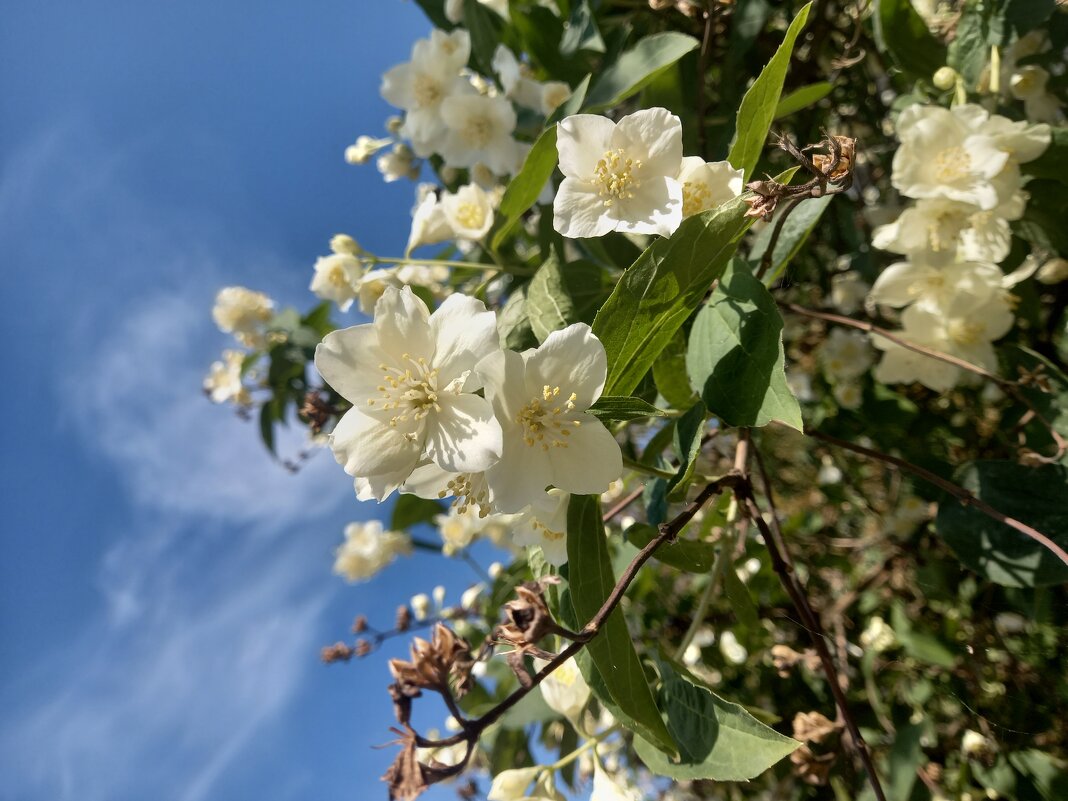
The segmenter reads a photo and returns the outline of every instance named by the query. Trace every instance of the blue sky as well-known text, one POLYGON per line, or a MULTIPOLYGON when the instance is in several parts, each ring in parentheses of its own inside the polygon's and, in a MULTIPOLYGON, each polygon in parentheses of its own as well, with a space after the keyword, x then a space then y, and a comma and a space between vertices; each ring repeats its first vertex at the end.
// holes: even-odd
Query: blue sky
MULTIPOLYGON (((374 168, 345 165, 342 150, 361 133, 379 134, 390 110, 378 96, 378 77, 430 29, 415 4, 401 0, 351 0, 305 4, 222 0, 5 3, 0 43, 0 278, 7 309, 1 320, 8 378, 4 419, 0 643, 0 799, 256 799, 386 797, 377 779, 393 757, 393 749, 371 750, 390 737, 384 654, 357 665, 323 667, 317 648, 344 635, 357 611, 385 623, 441 563, 417 554, 366 584, 351 587, 331 575, 332 554, 345 523, 377 512, 355 504, 350 482, 326 453, 294 477, 269 461, 252 426, 202 398, 199 384, 208 365, 228 342, 210 323, 211 298, 223 284, 245 284, 307 309, 311 265, 334 233, 348 232, 377 252, 398 253, 406 239, 412 184, 383 184, 374 168)), ((444 574, 453 600, 473 578, 458 564, 444 574)), ((280 448, 294 454, 302 443, 291 437, 280 448)))

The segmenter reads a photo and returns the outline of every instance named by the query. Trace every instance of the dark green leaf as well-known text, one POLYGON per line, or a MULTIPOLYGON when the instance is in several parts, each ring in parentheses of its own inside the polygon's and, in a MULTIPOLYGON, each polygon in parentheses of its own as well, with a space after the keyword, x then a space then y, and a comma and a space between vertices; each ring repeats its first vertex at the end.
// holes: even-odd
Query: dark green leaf
MULTIPOLYGON (((711 570, 715 559, 715 549, 713 545, 699 541, 680 538, 673 543, 664 544, 657 549, 654 556, 658 561, 680 570, 696 573, 706 573, 711 570)), ((657 527, 643 523, 636 523, 625 531, 626 540, 639 548, 643 547, 658 535, 657 527)))
POLYGON ((528 154, 520 171, 511 179, 502 198, 495 223, 495 231, 491 238, 491 248, 497 249, 526 212, 535 204, 546 183, 551 177, 558 158, 556 145, 557 131, 554 123, 541 134, 528 154))
POLYGON ((447 18, 444 12, 444 0, 415 0, 435 27, 445 30, 451 30, 454 26, 447 18))
POLYGON ((833 86, 830 82, 822 81, 796 89, 779 100, 774 113, 774 119, 778 120, 816 103, 831 93, 833 86))
POLYGON ((507 300, 499 312, 497 322, 498 332, 505 347, 513 350, 520 351, 538 345, 537 340, 532 331, 526 305, 528 285, 524 284, 511 292, 507 300))
POLYGON ((656 240, 624 273, 596 317, 592 328, 607 349, 609 367, 605 393, 615 395, 628 395, 635 389, 679 328, 698 305, 713 282, 720 276, 752 221, 745 213, 748 207, 741 197, 715 209, 686 219, 670 238, 656 240))
POLYGON ((265 446, 272 455, 276 455, 274 434, 275 410, 275 406, 273 399, 264 403, 260 408, 259 423, 261 438, 265 446))
POLYGON ((891 625, 897 639, 906 653, 919 661, 948 669, 953 668, 956 660, 954 654, 944 643, 931 633, 922 630, 915 626, 906 613, 901 603, 895 603, 891 610, 891 625))
MULTIPOLYGON (((893 744, 887 757, 887 765, 883 773, 884 789, 888 801, 910 801, 913 788, 917 780, 917 769, 921 767, 924 756, 921 746, 921 740, 925 730, 925 726, 923 722, 898 728, 894 736, 893 744)), ((875 796, 869 785, 859 796, 858 801, 874 801, 875 796)))
POLYGON ((938 69, 946 64, 946 48, 930 33, 924 20, 915 10, 910 0, 877 0, 874 18, 876 41, 888 52, 897 66, 914 77, 929 79, 938 69))
POLYGON ((679 672, 666 662, 661 662, 662 684, 658 697, 668 719, 668 729, 679 745, 682 758, 678 763, 673 762, 639 736, 634 741, 636 753, 654 773, 678 780, 708 779, 718 781, 746 781, 757 776, 799 747, 800 743, 779 733, 760 722, 741 706, 724 700, 707 688, 679 672))
POLYGON ((431 523, 436 516, 444 514, 446 510, 443 505, 433 500, 425 499, 409 494, 401 494, 397 498, 393 508, 390 525, 390 529, 399 531, 418 524, 431 523))
POLYGON ((739 577, 733 565, 730 560, 726 560, 723 571, 724 591, 733 611, 740 624, 751 630, 756 630, 759 626, 759 612, 749 593, 748 589, 739 577))
POLYGON ((653 365, 653 376, 657 390, 672 407, 680 409, 691 407, 698 396, 689 383, 685 367, 686 339, 680 328, 674 334, 669 342, 653 365))
POLYGON ((554 258, 543 264, 531 281, 527 290, 526 312, 533 332, 541 343, 551 332, 562 329, 575 322, 591 322, 600 303, 606 294, 602 278, 601 268, 589 262, 577 262, 561 265, 554 258))
POLYGON ((560 43, 560 52, 565 55, 573 55, 581 51, 601 53, 605 52, 605 44, 597 27, 596 21, 586 0, 573 0, 569 20, 560 43))
POLYGON ((679 466, 675 476, 669 481, 666 490, 670 501, 682 500, 694 471, 697 457, 700 451, 702 438, 706 430, 706 408, 702 402, 698 401, 676 422, 674 442, 676 453, 679 459, 679 466))
POLYGON ((667 417, 668 413, 637 397, 601 396, 588 411, 604 423, 623 421, 652 417, 667 417))
MULTIPOLYGON (((822 197, 803 200, 784 222, 771 259, 771 268, 765 276, 765 283, 770 286, 782 273, 799 251, 818 223, 820 218, 833 198, 834 194, 827 194, 822 197)), ((765 254, 774 228, 773 224, 764 227, 754 239, 749 258, 750 263, 757 264, 765 254)))
POLYGON ((1039 178, 1045 178, 1068 183, 1068 127, 1051 127, 1051 144, 1043 154, 1036 159, 1021 165, 1021 169, 1023 173, 1039 178))
POLYGON ((698 314, 691 329, 687 361, 687 367, 692 386, 701 389, 702 397, 709 411, 731 426, 762 426, 776 419, 801 431, 802 422, 799 404, 786 384, 782 338, 782 319, 770 292, 736 259, 724 274, 711 298, 698 314))
POLYGON ((609 65, 600 75, 594 83, 588 94, 585 107, 587 111, 594 112, 614 106, 636 93, 660 71, 675 63, 682 56, 698 47, 699 43, 695 38, 681 33, 665 32, 643 37, 630 49, 626 51, 615 61, 608 61, 609 65))
POLYGON ((501 43, 504 26, 503 18, 491 10, 486 5, 475 0, 463 0, 463 20, 470 34, 471 44, 471 60, 483 75, 493 75, 492 58, 497 46, 501 43))
POLYGON ((737 169, 742 169, 746 180, 750 177, 760 157, 779 102, 787 70, 796 39, 805 25, 812 3, 807 3, 794 19, 777 51, 744 96, 738 109, 735 134, 727 160, 737 169))
MULTIPOLYGON (((599 635, 590 641, 587 649, 611 697, 635 724, 635 732, 654 741, 657 747, 671 754, 676 753, 675 745, 661 718, 640 661, 636 653, 621 609, 617 607, 605 622, 599 635)), ((578 621, 585 623, 594 617, 610 594, 615 583, 597 496, 572 495, 569 503, 567 540, 569 595, 578 621)))
MULTIPOLYGON (((1006 586, 1023 587, 1055 585, 1068 581, 1068 568, 1051 552, 1025 535, 969 506, 964 506, 947 498, 940 506, 936 523, 938 532, 965 565, 992 581, 1006 586)), ((1032 468, 1005 461, 978 461, 964 469, 959 482, 996 510, 1029 525, 1048 536, 1062 547, 1068 548, 1068 467, 1050 464, 1032 468)))

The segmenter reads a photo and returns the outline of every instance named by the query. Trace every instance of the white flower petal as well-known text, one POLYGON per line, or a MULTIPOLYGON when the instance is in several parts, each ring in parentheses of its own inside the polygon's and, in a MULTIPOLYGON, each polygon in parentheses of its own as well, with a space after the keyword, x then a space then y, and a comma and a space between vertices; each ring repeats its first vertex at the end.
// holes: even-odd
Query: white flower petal
POLYGON ((555 230, 567 238, 596 238, 616 230, 617 221, 607 214, 604 200, 590 184, 575 177, 566 177, 560 185, 553 205, 555 230))
POLYGON ((621 476, 623 470, 621 451, 619 445, 601 422, 591 415, 584 415, 580 425, 573 428, 566 448, 551 448, 548 452, 553 471, 552 480, 553 485, 572 494, 599 494, 607 490, 609 485, 621 476))
MULTIPOLYGON (((443 387, 466 371, 472 370, 481 359, 501 347, 494 312, 488 311, 481 300, 456 293, 448 297, 430 317, 429 323, 432 337, 435 342, 434 362, 439 372, 439 379, 443 387)), ((478 388, 477 384, 469 382, 466 389, 472 391, 478 388)))
POLYGON ((330 445, 339 464, 343 465, 346 473, 355 476, 367 476, 408 471, 409 474, 418 461, 421 449, 420 426, 391 426, 377 416, 365 414, 359 409, 353 408, 346 412, 338 422, 330 436, 330 445), (416 436, 412 438, 405 438, 405 433, 416 436))
POLYGON ((557 145, 560 169, 565 176, 585 179, 593 175, 598 162, 609 148, 611 136, 616 126, 610 119, 599 115, 580 114, 567 117, 558 124, 558 132, 557 145))
POLYGON ((544 386, 559 387, 563 391, 576 393, 575 405, 576 411, 585 411, 601 395, 607 375, 607 359, 604 347, 586 323, 575 323, 559 331, 551 332, 539 348, 532 352, 525 358, 528 390, 533 395, 540 394, 544 386))
POLYGON ((314 361, 316 368, 326 383, 347 400, 355 405, 361 406, 369 399, 377 396, 377 386, 381 377, 376 367, 386 356, 380 346, 374 324, 364 324, 328 333, 316 348, 314 361))
POLYGON ((621 119, 612 134, 611 146, 621 148, 641 159, 643 173, 667 176, 673 178, 679 174, 683 155, 681 119, 666 109, 657 107, 637 111, 621 119))
POLYGON ((445 395, 439 398, 440 411, 433 413, 434 423, 428 426, 426 441, 426 455, 445 470, 452 472, 483 472, 496 463, 502 453, 502 436, 501 427, 494 416, 492 406, 483 398, 470 394, 445 395))

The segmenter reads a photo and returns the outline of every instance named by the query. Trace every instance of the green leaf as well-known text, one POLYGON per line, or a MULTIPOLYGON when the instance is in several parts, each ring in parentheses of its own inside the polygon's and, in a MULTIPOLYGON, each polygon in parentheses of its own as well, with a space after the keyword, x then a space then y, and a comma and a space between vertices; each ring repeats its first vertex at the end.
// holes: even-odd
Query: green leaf
POLYGON ((530 282, 527 292, 526 311, 534 334, 541 343, 551 332, 560 330, 573 323, 592 321, 597 308, 605 294, 601 268, 589 262, 580 261, 561 265, 554 258, 543 264, 530 282))
POLYGON ((463 0, 463 21, 470 33, 471 45, 471 60, 483 75, 493 75, 492 58, 497 46, 502 40, 502 32, 505 26, 503 18, 491 10, 486 5, 475 0, 463 0))
MULTIPOLYGON (((893 744, 886 758, 886 766, 882 773, 887 801, 909 801, 917 778, 917 770, 925 759, 921 746, 921 740, 926 728, 925 722, 898 727, 894 737, 893 744)), ((875 801, 875 795, 870 786, 866 786, 858 797, 858 801, 875 801)))
POLYGON ((1023 239, 1041 248, 1055 251, 1061 254, 1068 254, 1068 230, 1063 223, 1068 216, 1068 195, 1065 191, 1064 184, 1046 179, 1037 179, 1028 182, 1027 189, 1029 200, 1022 219, 1012 223, 1013 231, 1023 239))
POLYGON ((529 54, 533 62, 540 66, 555 79, 569 81, 582 73, 575 74, 575 69, 560 54, 560 42, 564 35, 563 23, 558 16, 548 9, 540 6, 529 6, 510 14, 510 22, 518 31, 522 39, 523 50, 529 54))
POLYGON ((1037 749, 1029 749, 1008 755, 1008 760, 1017 771, 1031 783, 1045 801, 1063 801, 1068 795, 1068 766, 1065 762, 1037 749))
POLYGON ((710 299, 698 314, 691 329, 687 359, 687 368, 692 386, 700 389, 705 404, 710 412, 731 426, 764 426, 775 419, 801 431, 803 426, 799 404, 787 386, 784 369, 784 353, 781 334, 783 322, 774 300, 764 285, 754 277, 740 261, 735 260, 723 275, 710 299))
POLYGON ((634 741, 636 753, 654 773, 678 780, 746 781, 759 775, 800 746, 799 742, 781 734, 760 722, 742 707, 721 698, 704 686, 662 661, 660 665, 663 679, 658 697, 667 717, 668 730, 679 745, 682 760, 675 764, 639 736, 634 741))
MULTIPOLYGON (((680 538, 673 543, 666 543, 656 550, 654 558, 663 563, 680 570, 701 574, 710 571, 715 561, 715 548, 709 543, 680 538)), ((635 523, 623 533, 626 539, 638 548, 642 548, 658 535, 657 527, 644 523, 635 523)))
POLYGON ((510 295, 498 314, 497 325, 499 335, 504 346, 512 350, 521 351, 537 345, 537 341, 532 331, 526 305, 528 286, 525 284, 511 291, 510 295))
POLYGON ((260 408, 259 423, 261 438, 265 446, 272 455, 276 456, 274 432, 275 412, 276 406, 273 399, 264 403, 260 408))
POLYGON ((702 437, 705 431, 706 409, 703 403, 698 401, 676 422, 674 441, 675 449, 679 459, 679 466, 675 476, 669 481, 666 490, 669 500, 683 500, 690 480, 693 474, 700 449, 702 437))
POLYGON ((917 629, 909 618, 900 602, 896 602, 891 609, 891 626, 897 639, 906 653, 919 661, 952 670, 956 661, 953 652, 933 634, 917 629))
POLYGON ((748 207, 742 197, 714 209, 686 219, 670 238, 657 240, 623 273, 611 295, 599 311, 593 323, 593 330, 605 346, 608 357, 608 377, 604 392, 613 395, 628 395, 635 389, 679 328, 701 301, 711 284, 720 276, 752 221, 745 213, 748 207))
MULTIPOLYGON (((617 607, 604 623, 599 634, 589 642, 587 649, 611 697, 635 724, 634 731, 670 754, 676 753, 676 747, 664 724, 634 647, 621 609, 617 607)), ((615 586, 598 497, 572 495, 569 503, 567 540, 569 595, 578 621, 584 624, 595 616, 615 586)))
POLYGON ((774 120, 779 120, 816 103, 820 100, 829 95, 833 88, 832 83, 825 81, 821 81, 797 89, 783 97, 779 100, 774 113, 774 120))
POLYGON ((686 339, 680 328, 673 335, 669 342, 653 365, 653 375, 656 388, 663 397, 672 407, 680 409, 691 407, 698 396, 689 383, 685 369, 686 339))
MULTIPOLYGON (((818 223, 820 218, 833 198, 834 194, 827 194, 821 197, 804 199, 784 222, 771 259, 771 268, 764 280, 769 287, 782 273, 799 251, 818 223)), ((754 239, 748 261, 755 265, 760 261, 766 252, 774 228, 773 224, 764 227, 754 239)))
POLYGON ((628 421, 636 419, 652 417, 668 417, 670 414, 637 397, 602 396, 587 410, 604 423, 619 421, 628 421))
POLYGON ((787 70, 796 39, 805 25, 812 5, 811 1, 801 9, 789 27, 783 41, 772 58, 743 97, 737 115, 735 135, 727 158, 733 167, 743 170, 745 181, 750 177, 760 157, 779 102, 787 70))
POLYGON ((491 248, 496 250, 520 220, 523 214, 535 204, 546 182, 550 180, 558 159, 556 144, 557 132, 555 123, 549 127, 539 136, 526 158, 522 167, 509 183, 502 198, 495 223, 495 232, 491 237, 491 248))
MULTIPOLYGON (((1068 567, 1044 547, 1013 528, 992 519, 976 509, 947 499, 940 506, 936 522, 937 531, 964 564, 993 582, 1012 587, 1030 587, 1056 585, 1068 581, 1068 567)), ((1029 525, 1048 536, 1062 547, 1068 547, 1068 466, 1049 464, 1033 468, 1006 461, 977 461, 966 467, 958 477, 961 484, 999 512, 1029 525)))
POLYGON ((946 48, 930 33, 924 20, 915 10, 910 0, 877 0, 874 18, 876 40, 882 49, 888 52, 897 66, 914 77, 929 79, 938 69, 946 64, 946 48))
POLYGON ((733 611, 740 624, 751 630, 756 630, 759 626, 759 611, 752 599, 744 582, 742 582, 730 560, 726 560, 723 569, 724 591, 733 611))
POLYGON ((605 52, 605 44, 592 13, 586 0, 573 0, 569 20, 560 43, 560 52, 565 55, 570 56, 582 51, 601 53, 605 52))
POLYGON ((695 38, 681 33, 665 32, 644 37, 607 67, 595 81, 586 99, 586 111, 594 112, 617 105, 640 90, 662 70, 670 66, 687 53, 697 48, 699 44, 695 38))
POLYGON ((422 9, 430 21, 433 23, 434 27, 448 31, 455 27, 447 18, 444 12, 444 0, 416 0, 416 2, 422 9))
POLYGON ((420 524, 432 523, 436 516, 444 514, 446 510, 441 504, 434 500, 426 499, 410 494, 400 494, 393 507, 390 525, 390 529, 398 531, 420 524))

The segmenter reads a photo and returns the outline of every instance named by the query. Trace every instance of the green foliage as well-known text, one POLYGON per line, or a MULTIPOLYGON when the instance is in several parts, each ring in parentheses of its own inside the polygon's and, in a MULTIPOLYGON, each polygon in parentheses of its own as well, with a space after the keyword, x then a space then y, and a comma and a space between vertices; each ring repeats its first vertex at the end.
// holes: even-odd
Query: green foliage
POLYGON ((669 32, 648 36, 640 40, 603 71, 593 83, 586 99, 586 111, 593 112, 617 105, 639 91, 650 82, 663 70, 667 69, 683 56, 700 45, 693 37, 683 34, 669 32))
POLYGON ((742 169, 746 180, 751 176, 762 153, 771 124, 775 118, 786 74, 796 39, 806 24, 812 3, 805 5, 793 20, 779 48, 744 96, 738 110, 735 135, 727 160, 737 169, 742 169))
MULTIPOLYGON (((836 195, 827 194, 822 197, 803 200, 784 222, 771 259, 771 268, 765 278, 765 283, 771 285, 778 279, 803 246, 818 224, 824 212, 836 195)), ((754 237, 749 259, 751 264, 758 264, 766 253, 774 227, 766 226, 754 237)))
MULTIPOLYGON (((655 742, 657 748, 673 755, 677 748, 661 718, 640 661, 634 649, 621 608, 617 607, 604 623, 602 633, 590 642, 587 649, 611 699, 633 721, 635 731, 655 742)), ((615 583, 602 522, 599 499, 595 496, 572 496, 568 510, 568 563, 569 595, 577 621, 586 622, 595 616, 609 595, 615 583)))
POLYGON ((551 177, 557 163, 557 130, 555 125, 551 125, 538 137, 527 156, 522 167, 509 183, 500 204, 491 237, 491 247, 497 250, 519 222, 523 214, 535 204, 542 190, 551 177))
POLYGON ((709 286, 722 273, 753 218, 744 216, 747 206, 741 198, 685 220, 672 237, 654 242, 622 276, 594 320, 593 331, 601 339, 608 355, 608 377, 605 394, 624 395, 633 391, 701 299, 709 286))
POLYGON ((774 117, 776 121, 789 116, 816 103, 829 95, 833 89, 833 84, 827 81, 820 81, 797 89, 782 97, 775 108, 774 117))
MULTIPOLYGON (((715 548, 709 544, 679 537, 675 542, 666 544, 657 549, 654 557, 659 561, 680 570, 695 573, 706 573, 711 569, 715 559, 715 548)), ((657 536, 658 530, 653 525, 638 523, 627 529, 625 536, 627 541, 640 548, 646 545, 657 536)))
MULTIPOLYGON (((994 582, 1012 587, 1048 586, 1068 582, 1068 568, 1045 548, 1022 533, 981 513, 973 507, 961 505, 948 500, 940 506, 937 524, 939 534, 967 566, 994 582)), ((959 477, 961 485, 998 511, 1023 522, 1049 536, 1062 547, 1068 547, 1068 467, 1050 464, 1032 468, 1005 461, 977 461, 966 468, 959 477)))
POLYGON ((801 744, 779 733, 760 722, 739 705, 726 701, 666 662, 660 661, 662 684, 658 697, 666 716, 669 731, 679 745, 682 760, 674 762, 639 736, 634 742, 638 757, 655 773, 679 780, 709 779, 719 781, 744 781, 753 778, 795 750, 801 744))
POLYGON ((947 50, 929 31, 926 23, 915 10, 910 0, 877 0, 874 18, 876 40, 889 53, 897 67, 917 78, 929 80, 937 70, 946 64, 947 50))
POLYGON ((800 407, 786 383, 782 339, 782 318, 770 293, 737 259, 727 269, 708 302, 697 315, 690 335, 687 368, 692 386, 700 390, 707 409, 726 423, 741 426, 762 426, 777 420, 800 430, 802 426, 800 407))
POLYGON ((602 396, 587 410, 604 423, 628 421, 652 417, 666 417, 668 413, 637 397, 602 396))
POLYGON ((393 530, 403 530, 416 525, 432 523, 437 516, 445 513, 446 509, 441 503, 428 499, 424 499, 412 494, 400 494, 394 504, 389 528, 393 530))
POLYGON ((534 335, 541 342, 552 332, 577 322, 592 322, 596 310, 607 293, 600 268, 588 262, 575 262, 561 266, 555 259, 551 259, 540 268, 529 284, 526 295, 526 311, 534 335))

